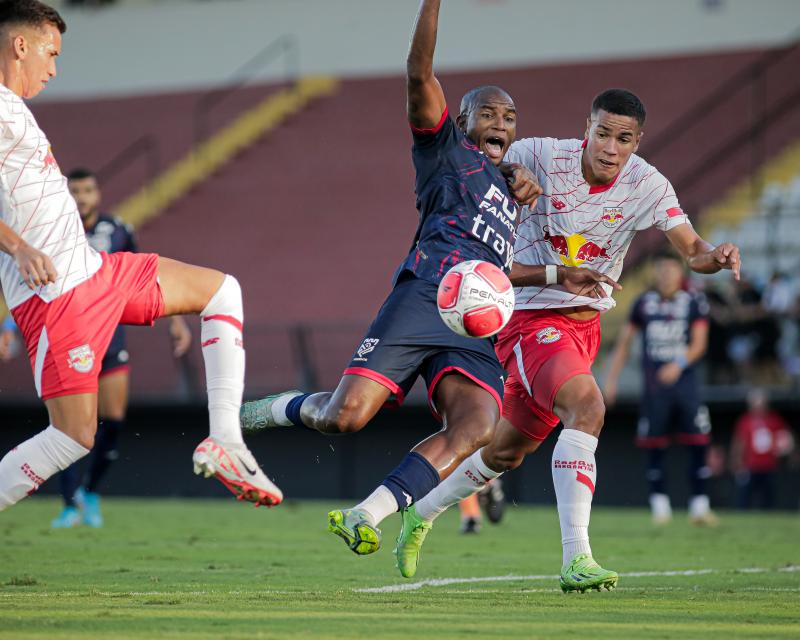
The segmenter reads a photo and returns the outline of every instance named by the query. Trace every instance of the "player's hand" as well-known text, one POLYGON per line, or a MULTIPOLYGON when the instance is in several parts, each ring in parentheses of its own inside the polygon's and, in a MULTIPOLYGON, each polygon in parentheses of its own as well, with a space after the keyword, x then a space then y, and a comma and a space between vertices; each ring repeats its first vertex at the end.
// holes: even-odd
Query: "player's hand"
POLYGON ((607 297, 605 290, 599 285, 603 284, 607 284, 617 291, 622 290, 622 286, 617 282, 609 277, 593 269, 573 267, 559 267, 559 271, 563 270, 563 277, 559 276, 559 282, 565 289, 571 293, 588 297, 599 298, 607 297))
POLYGON ((671 362, 661 366, 656 373, 656 377, 661 384, 665 386, 672 386, 677 382, 683 372, 683 368, 676 362, 671 362))
POLYGON ((16 341, 15 330, 8 330, 0 332, 0 361, 6 362, 11 360, 13 356, 13 347, 16 341))
POLYGON ((170 335, 173 345, 173 356, 177 359, 185 355, 188 351, 192 341, 192 333, 184 319, 177 316, 172 318, 170 325, 170 335))
POLYGON ((732 270, 735 279, 740 281, 741 263, 740 249, 734 243, 723 243, 710 252, 710 256, 715 263, 719 268, 732 270))
POLYGON ((507 182, 510 193, 515 200, 521 205, 531 207, 535 206, 537 199, 543 192, 534 173, 529 169, 523 165, 516 163, 506 163, 501 166, 501 170, 507 182))
POLYGON ((21 241, 19 246, 13 255, 22 278, 29 288, 34 289, 34 288, 56 282, 57 278, 57 272, 53 263, 49 256, 25 243, 21 241))

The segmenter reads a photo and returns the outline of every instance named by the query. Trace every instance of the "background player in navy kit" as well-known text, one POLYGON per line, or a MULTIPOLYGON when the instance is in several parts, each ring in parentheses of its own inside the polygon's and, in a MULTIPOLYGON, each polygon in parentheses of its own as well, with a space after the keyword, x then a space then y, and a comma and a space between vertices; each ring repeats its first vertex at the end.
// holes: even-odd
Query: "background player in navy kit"
POLYGON ((647 476, 650 486, 650 502, 653 520, 657 524, 667 524, 672 514, 664 473, 664 454, 673 436, 677 443, 687 445, 690 451, 689 479, 691 492, 688 515, 694 524, 714 524, 716 519, 709 506, 705 483, 709 474, 705 462, 711 427, 707 408, 700 402, 695 364, 705 354, 708 340, 708 306, 703 295, 682 289, 685 276, 683 263, 677 256, 666 252, 658 255, 654 263, 655 287, 641 294, 633 306, 629 321, 622 329, 612 356, 604 389, 606 401, 610 406, 616 400, 618 379, 627 357, 630 344, 638 333, 642 336, 642 371, 644 387, 642 396, 637 444, 648 451, 647 476))
MULTIPOLYGON (((291 391, 243 406, 243 428, 304 425, 327 434, 359 431, 391 397, 400 403, 419 375, 426 379, 432 411, 445 423, 443 429, 417 445, 367 499, 352 509, 329 512, 329 529, 344 539, 353 552, 363 555, 377 550, 380 544, 379 522, 400 508, 408 507, 449 475, 465 457, 490 440, 500 413, 504 373, 496 358, 492 341, 463 338, 450 331, 439 318, 436 300, 438 283, 450 267, 465 260, 480 259, 510 271, 519 212, 499 166, 516 133, 516 111, 510 95, 496 87, 479 87, 464 96, 456 122, 450 119, 443 92, 432 67, 440 1, 424 0, 420 6, 407 62, 407 111, 413 134, 412 156, 416 172, 416 191, 420 222, 410 251, 395 275, 393 289, 333 393, 303 394, 291 391)), ((532 178, 515 196, 521 202, 533 204, 539 188, 526 169, 505 167, 506 176, 519 171, 532 178)), ((523 175, 509 180, 520 187, 523 175)))
MULTIPOLYGON (((94 446, 81 488, 80 462, 61 472, 59 479, 64 506, 61 514, 51 523, 54 528, 74 527, 82 523, 95 527, 101 527, 103 522, 100 507, 99 484, 113 461, 118 457, 117 448, 118 435, 124 424, 128 404, 129 382, 129 354, 126 347, 124 327, 118 326, 103 360, 99 381, 98 408, 99 423, 94 446)), ((69 190, 76 202, 89 243, 95 250, 110 253, 121 251, 137 252, 132 228, 121 221, 100 211, 101 193, 95 174, 85 169, 75 169, 67 176, 69 190)), ((173 353, 176 358, 185 354, 191 343, 191 332, 182 317, 175 316, 170 319, 170 330, 173 340, 173 353)))

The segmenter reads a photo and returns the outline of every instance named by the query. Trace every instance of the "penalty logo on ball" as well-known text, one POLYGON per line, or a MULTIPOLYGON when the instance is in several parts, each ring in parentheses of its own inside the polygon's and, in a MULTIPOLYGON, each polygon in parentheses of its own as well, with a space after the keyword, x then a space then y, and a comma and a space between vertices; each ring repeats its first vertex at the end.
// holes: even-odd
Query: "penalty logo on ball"
POLYGON ((498 333, 507 323, 514 309, 514 295, 512 286, 506 274, 498 267, 490 263, 478 260, 464 261, 453 267, 446 273, 439 286, 437 300, 440 315, 447 326, 456 333, 465 337, 484 338, 498 333))

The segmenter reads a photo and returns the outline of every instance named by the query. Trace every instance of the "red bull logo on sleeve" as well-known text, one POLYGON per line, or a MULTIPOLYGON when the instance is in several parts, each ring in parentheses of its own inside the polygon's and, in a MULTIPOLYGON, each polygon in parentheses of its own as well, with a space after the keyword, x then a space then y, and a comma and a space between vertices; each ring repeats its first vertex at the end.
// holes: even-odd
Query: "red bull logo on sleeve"
POLYGON ((560 340, 561 334, 559 330, 552 326, 539 330, 536 334, 536 339, 538 344, 551 344, 560 340))
POLYGON ((554 252, 558 254, 559 258, 565 266, 578 266, 586 262, 591 263, 599 259, 609 260, 608 246, 603 247, 579 234, 575 233, 568 236, 551 234, 548 226, 543 226, 543 240, 549 243, 554 252))
POLYGON ((53 169, 60 172, 59 166, 53 154, 51 146, 48 146, 48 149, 43 161, 43 166, 40 173, 43 173, 49 169, 53 169))
POLYGON ((614 228, 624 220, 624 217, 622 213, 622 207, 604 207, 601 219, 603 225, 609 228, 614 228))
POLYGON ((94 353, 89 345, 87 344, 69 350, 68 355, 68 359, 69 367, 79 373, 87 373, 91 371, 93 367, 95 359, 94 353))

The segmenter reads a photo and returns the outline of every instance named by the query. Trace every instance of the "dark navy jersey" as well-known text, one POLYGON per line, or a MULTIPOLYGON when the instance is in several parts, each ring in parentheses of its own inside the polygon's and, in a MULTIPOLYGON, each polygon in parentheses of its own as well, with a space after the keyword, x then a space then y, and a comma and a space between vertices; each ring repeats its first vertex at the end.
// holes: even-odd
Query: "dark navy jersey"
POLYGON ((120 219, 101 214, 94 226, 86 231, 87 240, 93 249, 100 252, 113 253, 121 251, 136 252, 137 250, 132 228, 124 223, 120 219))
MULTIPOLYGON (((649 290, 638 297, 633 306, 629 321, 640 330, 642 338, 642 365, 644 370, 646 386, 650 387, 656 384, 656 371, 663 365, 685 356, 691 337, 691 326, 698 321, 707 321, 708 313, 708 304, 702 294, 680 290, 671 298, 664 298, 655 290, 649 290)), ((682 379, 693 376, 693 367, 689 366, 684 370, 682 379)))
POLYGON ((397 277, 405 271, 411 271, 416 277, 437 283, 452 266, 466 260, 478 259, 492 263, 509 273, 513 260, 513 248, 520 209, 510 195, 504 178, 500 171, 458 128, 445 110, 438 127, 427 130, 412 129, 414 142, 412 156, 416 173, 416 205, 421 218, 410 253, 398 269, 397 277))

